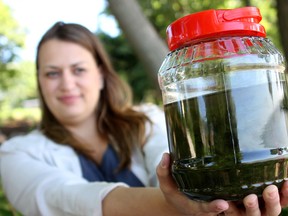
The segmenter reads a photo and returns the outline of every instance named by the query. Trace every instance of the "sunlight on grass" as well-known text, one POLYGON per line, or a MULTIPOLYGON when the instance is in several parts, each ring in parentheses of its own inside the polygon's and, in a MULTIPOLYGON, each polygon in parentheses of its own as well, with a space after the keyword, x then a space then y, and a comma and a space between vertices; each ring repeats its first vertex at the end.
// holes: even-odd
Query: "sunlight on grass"
POLYGON ((8 123, 8 124, 14 122, 23 122, 32 123, 39 122, 41 116, 41 112, 39 108, 35 107, 36 108, 16 108, 11 110, 9 109, 2 109, 0 115, 0 125, 4 125, 8 123))

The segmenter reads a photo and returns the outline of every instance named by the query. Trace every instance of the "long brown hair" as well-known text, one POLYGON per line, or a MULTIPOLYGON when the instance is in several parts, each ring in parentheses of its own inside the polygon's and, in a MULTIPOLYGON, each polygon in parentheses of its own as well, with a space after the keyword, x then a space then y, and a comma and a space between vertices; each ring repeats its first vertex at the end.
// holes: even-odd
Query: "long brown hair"
POLYGON ((96 122, 98 133, 102 136, 107 137, 110 143, 117 152, 120 159, 120 168, 127 167, 131 162, 131 154, 133 146, 138 145, 142 145, 146 141, 145 130, 145 124, 152 121, 142 112, 138 112, 132 109, 132 95, 131 90, 127 84, 121 80, 114 70, 107 54, 98 38, 86 28, 77 24, 65 24, 62 22, 57 22, 43 36, 38 45, 36 59, 37 79, 40 101, 41 101, 42 117, 40 124, 40 128, 45 135, 59 144, 69 145, 79 152, 89 157, 92 150, 75 137, 58 121, 49 109, 44 99, 42 94, 38 76, 39 64, 39 51, 42 45, 48 40, 55 39, 72 42, 80 45, 92 53, 96 62, 101 68, 103 72, 104 82, 104 87, 101 92, 100 99, 98 105, 95 109, 96 115, 96 122))

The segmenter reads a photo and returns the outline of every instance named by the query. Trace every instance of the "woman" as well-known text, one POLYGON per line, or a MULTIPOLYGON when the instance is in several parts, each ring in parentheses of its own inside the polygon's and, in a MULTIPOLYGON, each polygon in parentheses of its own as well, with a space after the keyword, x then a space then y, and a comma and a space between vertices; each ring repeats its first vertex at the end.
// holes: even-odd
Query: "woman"
MULTIPOLYGON (((169 171, 169 156, 166 152, 167 144, 164 118, 160 110, 156 106, 148 105, 136 107, 131 106, 131 95, 129 89, 119 78, 114 71, 101 45, 92 33, 82 26, 75 24, 66 24, 59 22, 45 33, 38 46, 36 63, 37 69, 37 79, 42 111, 42 118, 39 129, 25 136, 12 138, 1 146, 1 176, 4 189, 10 202, 21 212, 25 215, 43 215, 47 216, 68 215, 134 215, 216 215, 223 212, 228 215, 260 215, 261 211, 258 205, 258 198, 254 195, 248 195, 243 202, 246 209, 237 208, 234 203, 218 200, 208 203, 191 201, 178 191, 169 171), (156 168, 160 187, 157 187, 156 168)), ((266 188, 263 194, 266 215, 279 215, 282 205, 288 204, 288 186, 286 182, 282 189, 281 205, 278 189, 273 185, 266 188)))

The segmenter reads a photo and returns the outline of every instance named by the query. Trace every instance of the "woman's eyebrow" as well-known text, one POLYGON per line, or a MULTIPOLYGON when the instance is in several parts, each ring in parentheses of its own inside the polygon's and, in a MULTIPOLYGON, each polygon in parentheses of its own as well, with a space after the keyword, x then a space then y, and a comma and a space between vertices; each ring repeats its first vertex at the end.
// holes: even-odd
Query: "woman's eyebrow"
POLYGON ((86 63, 84 62, 86 61, 81 61, 79 62, 77 62, 70 65, 73 67, 86 63))
MULTIPOLYGON (((45 66, 44 67, 44 68, 53 69, 59 69, 60 67, 53 65, 47 65, 45 66)), ((70 66, 70 67, 74 67, 85 63, 84 61, 79 61, 81 62, 72 63, 70 66)))
POLYGON ((45 68, 54 69, 58 69, 58 67, 56 66, 51 65, 47 65, 43 67, 45 68))

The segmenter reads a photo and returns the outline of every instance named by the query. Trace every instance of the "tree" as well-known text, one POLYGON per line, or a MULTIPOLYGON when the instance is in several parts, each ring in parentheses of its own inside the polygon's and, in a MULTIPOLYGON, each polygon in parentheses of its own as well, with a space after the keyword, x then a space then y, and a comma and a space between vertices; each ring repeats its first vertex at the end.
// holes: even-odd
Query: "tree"
POLYGON ((118 21, 120 26, 124 32, 137 55, 142 62, 148 73, 152 79, 153 84, 158 87, 158 82, 157 73, 162 62, 165 56, 168 52, 167 46, 146 17, 143 13, 138 3, 134 0, 108 0, 110 9, 118 21))
POLYGON ((4 90, 8 88, 10 79, 15 76, 17 71, 13 69, 9 68, 9 64, 17 59, 17 53, 22 46, 23 48, 24 42, 25 37, 24 32, 19 26, 15 19, 12 17, 10 8, 7 6, 0 0, 0 24, 1 22, 0 29, 0 75, 1 73, 0 80, 0 90, 4 90))
POLYGON ((158 101, 157 92, 150 78, 145 71, 142 62, 138 60, 138 59, 128 41, 122 34, 117 37, 112 37, 102 32, 97 32, 97 36, 100 38, 109 54, 116 72, 121 76, 121 78, 128 82, 133 89, 133 98, 136 103, 143 101, 147 102, 147 101, 155 103, 159 102, 158 101))
MULTIPOLYGON (((163 50, 159 56, 163 56, 163 58, 159 57, 153 69, 149 69, 152 63, 156 62, 156 58, 148 58, 149 56, 154 57, 156 52, 160 54, 160 50, 163 45, 159 46, 161 39, 163 42, 166 38, 166 30, 167 26, 177 19, 186 15, 200 11, 210 9, 215 9, 234 8, 248 6, 255 6, 259 8, 263 18, 261 23, 265 28, 267 33, 267 37, 270 38, 278 49, 282 50, 281 44, 279 41, 279 32, 277 29, 276 6, 276 0, 271 0, 264 4, 256 0, 226 0, 222 1, 200 0, 193 0, 189 1, 185 0, 153 0, 149 1, 143 0, 107 0, 110 10, 109 12, 113 14, 117 20, 124 34, 127 38, 127 42, 131 45, 136 52, 139 59, 142 64, 135 63, 133 67, 136 65, 146 67, 147 71, 146 80, 150 77, 154 80, 152 88, 159 89, 159 86, 157 80, 157 72, 165 56, 168 52, 167 48, 163 48, 163 50)), ((127 77, 131 76, 129 68, 125 68, 127 72, 127 77)), ((142 80, 138 80, 137 83, 142 82, 146 76, 141 76, 142 80)), ((113 54, 118 47, 118 46, 111 49, 113 54)), ((132 83, 132 87, 135 92, 135 83, 132 83)), ((138 60, 132 57, 133 61, 137 61, 138 60)), ((141 69, 136 72, 142 73, 141 69)), ((123 37, 122 33, 119 37, 123 37)), ((165 42, 163 46, 167 46, 165 42)), ((284 26, 282 29, 285 30, 284 26)), ((148 88, 142 90, 144 91, 148 88)))
POLYGON ((160 34, 162 38, 166 39, 166 28, 173 22, 177 19, 189 14, 204 10, 211 9, 230 8, 241 7, 241 1, 222 1, 200 0, 189 0, 191 1, 183 0, 153 0, 149 1, 143 0, 138 1, 141 6, 144 13, 153 25, 158 33, 160 34))

